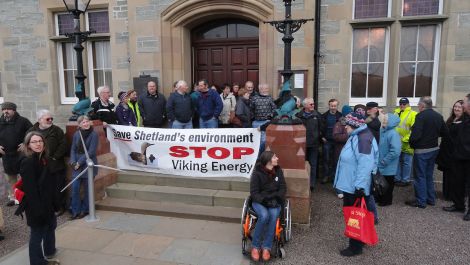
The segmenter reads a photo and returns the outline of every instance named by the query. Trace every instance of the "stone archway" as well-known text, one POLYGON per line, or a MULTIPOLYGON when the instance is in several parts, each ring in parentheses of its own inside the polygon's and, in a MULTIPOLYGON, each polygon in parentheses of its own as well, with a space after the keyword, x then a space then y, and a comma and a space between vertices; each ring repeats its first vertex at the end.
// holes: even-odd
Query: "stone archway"
POLYGON ((274 62, 272 54, 274 47, 272 42, 267 41, 273 39, 275 33, 273 28, 262 22, 273 19, 274 11, 274 6, 270 1, 260 0, 178 0, 161 13, 162 24, 161 49, 162 55, 161 66, 162 72, 161 79, 164 89, 170 88, 175 80, 183 79, 189 81, 192 79, 191 53, 191 29, 208 21, 220 18, 238 18, 251 21, 259 25, 259 74, 260 82, 265 82, 268 80, 274 80, 274 62))

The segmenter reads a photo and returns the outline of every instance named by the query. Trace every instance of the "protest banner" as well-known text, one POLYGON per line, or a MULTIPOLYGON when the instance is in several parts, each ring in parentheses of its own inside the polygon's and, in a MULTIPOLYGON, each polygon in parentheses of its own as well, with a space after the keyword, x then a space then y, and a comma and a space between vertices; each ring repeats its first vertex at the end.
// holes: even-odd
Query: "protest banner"
POLYGON ((254 167, 258 155, 260 140, 260 132, 256 129, 249 128, 225 129, 171 129, 149 128, 114 125, 107 125, 107 137, 110 142, 111 152, 117 156, 117 168, 168 174, 199 177, 226 177, 239 176, 249 178, 254 167))

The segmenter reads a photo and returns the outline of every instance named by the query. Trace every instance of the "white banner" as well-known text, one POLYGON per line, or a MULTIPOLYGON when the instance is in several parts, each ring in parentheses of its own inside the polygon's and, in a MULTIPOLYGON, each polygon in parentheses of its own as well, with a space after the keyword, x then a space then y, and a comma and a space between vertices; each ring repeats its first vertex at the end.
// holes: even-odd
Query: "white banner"
POLYGON ((217 129, 161 129, 114 125, 108 125, 107 137, 110 142, 111 151, 117 156, 117 168, 168 174, 201 177, 225 177, 240 176, 249 178, 254 167, 258 154, 260 139, 260 132, 256 129, 247 128, 227 129, 223 128, 217 129))

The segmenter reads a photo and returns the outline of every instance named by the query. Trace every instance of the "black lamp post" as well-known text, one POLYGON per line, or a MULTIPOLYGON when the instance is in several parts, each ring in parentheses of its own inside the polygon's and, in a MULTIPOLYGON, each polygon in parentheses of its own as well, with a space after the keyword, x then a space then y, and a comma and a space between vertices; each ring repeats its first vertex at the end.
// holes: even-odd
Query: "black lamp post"
POLYGON ((291 35, 296 32, 300 29, 302 25, 309 21, 313 21, 315 19, 303 19, 293 20, 291 17, 291 7, 293 0, 283 0, 285 7, 285 19, 277 21, 267 21, 263 23, 268 23, 276 28, 277 31, 284 34, 282 39, 284 43, 284 68, 281 73, 283 77, 283 83, 288 82, 293 74, 291 67, 291 44, 295 38, 291 35))
POLYGON ((88 31, 84 32, 80 31, 80 15, 85 13, 91 1, 92 0, 63 0, 64 3, 68 12, 74 16, 74 30, 72 33, 68 33, 65 35, 75 42, 74 49, 76 51, 77 65, 77 74, 75 77, 77 80, 77 84, 75 88, 75 95, 78 97, 79 101, 73 108, 72 111, 75 115, 70 118, 70 120, 75 120, 79 115, 88 114, 90 105, 90 100, 86 96, 84 79, 85 81, 86 77, 83 71, 83 64, 82 55, 83 49, 82 43, 86 41, 89 35, 96 31, 88 31))

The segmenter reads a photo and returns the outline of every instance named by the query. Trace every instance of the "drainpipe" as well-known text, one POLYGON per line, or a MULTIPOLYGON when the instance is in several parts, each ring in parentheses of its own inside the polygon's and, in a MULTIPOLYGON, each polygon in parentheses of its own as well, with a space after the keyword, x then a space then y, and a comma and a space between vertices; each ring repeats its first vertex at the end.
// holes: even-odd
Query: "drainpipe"
POLYGON ((314 96, 313 96, 315 104, 315 109, 318 109, 319 104, 318 101, 319 94, 318 91, 319 70, 320 60, 321 55, 320 54, 320 32, 321 0, 316 0, 315 3, 315 19, 314 17, 315 23, 315 34, 314 55, 314 74, 313 78, 314 84, 313 90, 314 88, 314 96))

